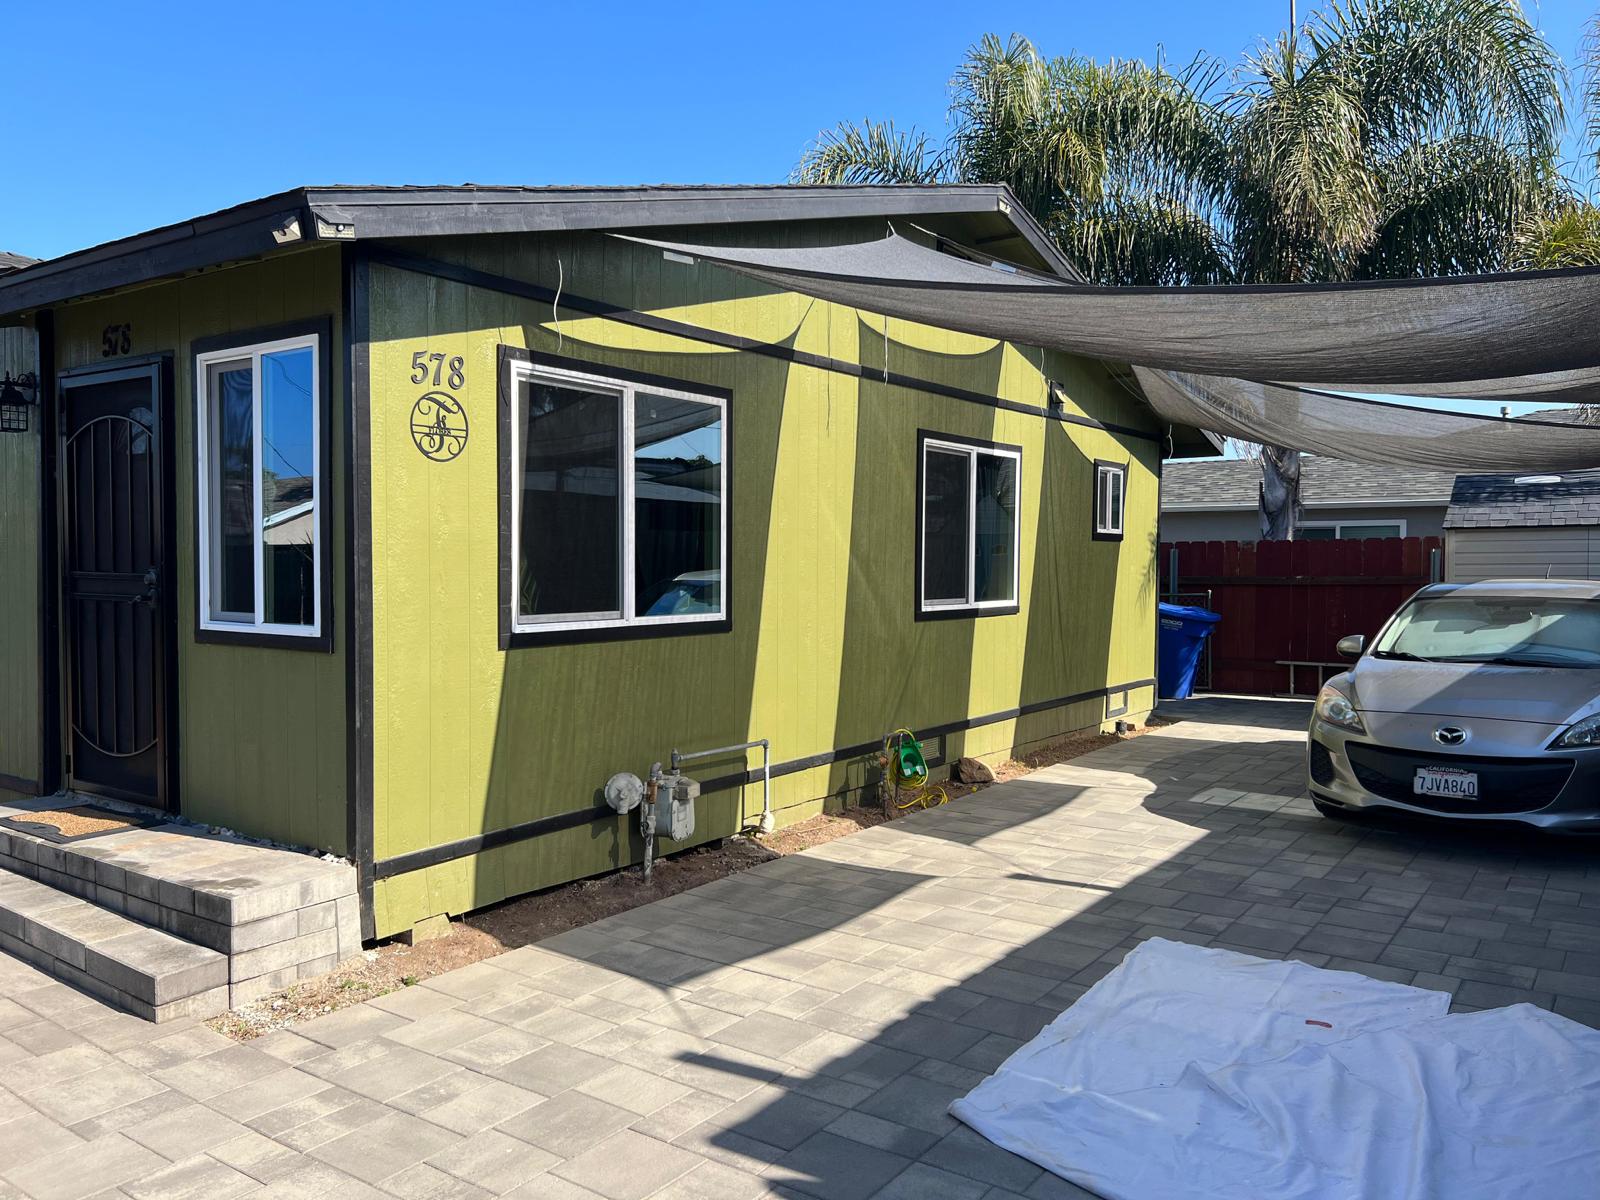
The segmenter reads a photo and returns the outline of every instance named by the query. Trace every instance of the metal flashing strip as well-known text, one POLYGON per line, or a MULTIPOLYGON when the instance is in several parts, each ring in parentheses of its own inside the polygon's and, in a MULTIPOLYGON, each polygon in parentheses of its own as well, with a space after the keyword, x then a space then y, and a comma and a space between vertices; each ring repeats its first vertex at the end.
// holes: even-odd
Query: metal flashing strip
MULTIPOLYGON (((1021 403, 929 380, 825 356, 722 331, 708 329, 613 304, 560 291, 560 306, 626 325, 836 373, 993 408, 1035 416, 1160 444, 1164 438, 1160 433, 1062 412, 1048 407, 1021 403)), ((372 263, 553 305, 558 299, 556 290, 509 277, 386 248, 371 247, 367 252, 372 263)))
MULTIPOLYGON (((377 861, 371 866, 371 879, 380 880, 416 871, 551 833, 576 828, 601 820, 615 820, 617 815, 607 804, 569 811, 377 861)), ((997 712, 964 718, 914 731, 921 741, 1143 688, 1155 686, 1155 679, 1142 679, 1041 701, 1032 702, 997 712)), ((772 764, 769 774, 775 778, 864 756, 880 748, 880 742, 873 741, 837 748, 808 757, 772 764)), ((753 769, 701 781, 702 795, 761 782, 761 773, 753 769)))

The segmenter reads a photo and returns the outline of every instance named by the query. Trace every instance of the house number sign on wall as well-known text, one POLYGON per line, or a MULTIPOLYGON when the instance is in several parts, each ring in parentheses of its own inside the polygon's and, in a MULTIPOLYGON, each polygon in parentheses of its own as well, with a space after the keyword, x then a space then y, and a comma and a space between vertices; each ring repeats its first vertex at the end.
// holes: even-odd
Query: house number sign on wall
POLYGON ((105 326, 102 332, 101 354, 104 359, 131 353, 131 323, 119 323, 105 326))
POLYGON ((441 462, 452 460, 460 455, 468 440, 468 422, 464 407, 457 398, 444 388, 459 390, 464 386, 464 360, 461 356, 449 357, 443 354, 418 351, 413 353, 411 382, 419 385, 432 383, 433 388, 416 399, 411 414, 411 433, 418 450, 428 459, 441 462))

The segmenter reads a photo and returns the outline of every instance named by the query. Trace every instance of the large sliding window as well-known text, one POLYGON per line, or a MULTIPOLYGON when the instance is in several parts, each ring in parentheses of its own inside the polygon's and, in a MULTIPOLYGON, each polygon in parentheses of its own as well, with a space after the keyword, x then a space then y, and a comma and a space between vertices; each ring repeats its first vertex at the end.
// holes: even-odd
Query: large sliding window
POLYGON ((1019 610, 1019 533, 1020 447, 980 442, 924 432, 919 437, 918 617, 995 615, 1019 610))
POLYGON ((326 642, 324 603, 326 572, 324 334, 309 332, 250 344, 206 349, 195 357, 199 630, 201 634, 300 640, 313 646, 326 642))
POLYGON ((577 640, 615 636, 619 632, 694 632, 727 625, 728 459, 728 397, 682 385, 609 371, 521 359, 508 349, 510 528, 508 570, 510 634, 577 640))

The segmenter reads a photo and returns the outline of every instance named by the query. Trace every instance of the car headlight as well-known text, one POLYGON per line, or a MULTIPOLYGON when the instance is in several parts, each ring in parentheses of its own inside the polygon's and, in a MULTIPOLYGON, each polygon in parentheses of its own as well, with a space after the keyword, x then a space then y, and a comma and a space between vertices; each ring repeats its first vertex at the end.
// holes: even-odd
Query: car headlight
POLYGON ((1323 721, 1341 728, 1361 733, 1365 732, 1363 723, 1358 712, 1348 697, 1342 691, 1328 684, 1322 688, 1317 697, 1315 704, 1316 715, 1323 721))
POLYGON ((1551 745, 1560 747, 1583 747, 1600 745, 1600 712, 1578 721, 1565 730, 1551 745))

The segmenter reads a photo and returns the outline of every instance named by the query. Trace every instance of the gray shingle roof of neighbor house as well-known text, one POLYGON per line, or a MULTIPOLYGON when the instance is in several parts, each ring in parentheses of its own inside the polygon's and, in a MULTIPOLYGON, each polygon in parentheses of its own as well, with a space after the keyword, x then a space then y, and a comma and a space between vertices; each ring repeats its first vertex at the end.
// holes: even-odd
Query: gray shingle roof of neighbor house
POLYGON ((0 251, 0 275, 32 265, 38 261, 30 257, 10 252, 0 251))
MULTIPOLYGON (((1600 469, 1559 474, 1490 474, 1457 476, 1444 523, 1446 529, 1581 526, 1600 524, 1600 469)), ((1538 410, 1525 416, 1542 420, 1594 424, 1594 414, 1579 407, 1538 410)), ((1595 436, 1600 444, 1600 425, 1596 425, 1595 436)))
POLYGON ((1480 528, 1509 528, 1600 525, 1600 469, 1556 475, 1458 475, 1444 524, 1447 529, 1480 528))
MULTIPOLYGON (((1325 507, 1436 504, 1444 505, 1450 499, 1453 476, 1445 472, 1356 463, 1309 455, 1302 460, 1302 504, 1308 508, 1325 507)), ((1261 468, 1254 460, 1208 460, 1165 462, 1161 482, 1161 507, 1163 511, 1200 511, 1218 509, 1255 509, 1258 504, 1261 468)))
POLYGON ((457 186, 305 186, 0 274, 0 315, 323 241, 336 242, 481 233, 635 229, 871 217, 913 219, 940 234, 993 255, 1068 278, 1082 278, 1005 185, 777 185, 598 187, 496 187, 470 184, 457 186))

